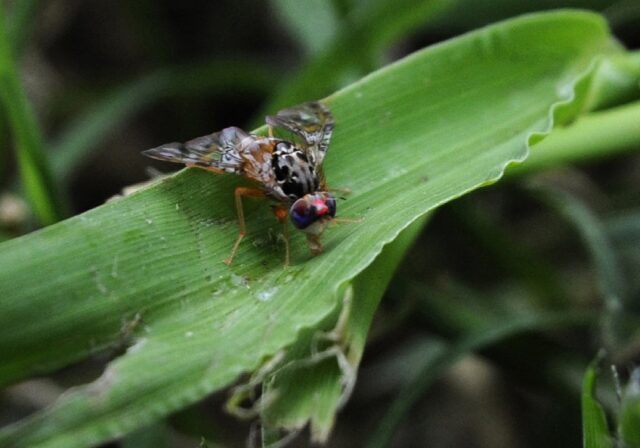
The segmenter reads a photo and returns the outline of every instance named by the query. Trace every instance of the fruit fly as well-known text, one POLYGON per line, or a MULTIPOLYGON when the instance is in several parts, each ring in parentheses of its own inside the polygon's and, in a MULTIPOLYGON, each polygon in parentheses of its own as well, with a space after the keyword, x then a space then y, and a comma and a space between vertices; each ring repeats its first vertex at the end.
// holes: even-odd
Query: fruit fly
POLYGON ((286 251, 285 266, 289 264, 289 238, 287 222, 287 216, 295 227, 305 233, 312 255, 319 255, 323 250, 320 238, 329 221, 333 220, 336 214, 336 200, 327 187, 323 170, 323 162, 328 149, 334 125, 334 120, 329 108, 318 102, 310 102, 279 111, 276 115, 265 117, 269 130, 268 137, 248 133, 237 127, 229 127, 217 132, 182 143, 170 143, 142 152, 146 156, 156 159, 184 164, 189 167, 196 167, 219 173, 230 173, 242 176, 258 184, 259 188, 249 187, 238 187, 235 191, 235 199, 239 224, 239 234, 225 263, 230 265, 246 232, 242 201, 243 197, 266 198, 274 201, 273 211, 282 224, 286 251), (278 138, 273 135, 273 128, 282 130, 291 135, 291 139, 278 138))

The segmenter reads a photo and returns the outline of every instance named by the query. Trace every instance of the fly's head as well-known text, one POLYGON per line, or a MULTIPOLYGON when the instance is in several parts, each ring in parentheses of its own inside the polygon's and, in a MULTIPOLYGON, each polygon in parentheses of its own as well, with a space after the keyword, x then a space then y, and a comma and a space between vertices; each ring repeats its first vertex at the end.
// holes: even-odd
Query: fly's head
POLYGON ((316 192, 305 195, 293 203, 289 212, 293 225, 298 229, 304 232, 309 236, 319 237, 323 232, 328 222, 335 217, 336 211, 336 200, 330 193, 324 192, 316 192))

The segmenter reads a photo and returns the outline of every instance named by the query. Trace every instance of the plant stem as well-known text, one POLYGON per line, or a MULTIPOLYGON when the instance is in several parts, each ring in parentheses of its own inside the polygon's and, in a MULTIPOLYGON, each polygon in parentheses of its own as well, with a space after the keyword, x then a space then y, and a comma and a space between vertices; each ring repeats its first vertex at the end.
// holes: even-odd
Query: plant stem
POLYGON ((57 194, 50 168, 44 152, 44 146, 42 136, 34 112, 29 104, 24 90, 18 77, 12 50, 9 40, 9 32, 6 25, 4 10, 0 7, 0 99, 4 104, 9 124, 11 126, 16 147, 18 163, 25 192, 39 221, 45 225, 52 224, 62 218, 61 201, 57 194))

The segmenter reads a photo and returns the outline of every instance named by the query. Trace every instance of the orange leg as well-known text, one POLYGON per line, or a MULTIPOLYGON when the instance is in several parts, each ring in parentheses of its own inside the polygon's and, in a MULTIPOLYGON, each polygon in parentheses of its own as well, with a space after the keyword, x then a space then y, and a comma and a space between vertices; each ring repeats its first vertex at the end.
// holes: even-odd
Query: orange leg
POLYGON ((289 266, 290 260, 290 248, 289 239, 288 220, 284 219, 283 221, 282 219, 283 229, 283 235, 285 246, 285 261, 284 266, 285 268, 289 266))
POLYGON ((231 264, 239 246, 246 233, 246 228, 244 219, 244 215, 242 203, 242 197, 248 197, 261 198, 265 196, 265 193, 261 190, 243 187, 237 187, 235 190, 235 199, 239 224, 239 234, 229 256, 224 261, 225 264, 229 265, 231 264))
POLYGON ((320 254, 324 251, 324 248, 320 240, 320 235, 306 234, 306 236, 309 248, 312 254, 312 255, 316 256, 320 254))

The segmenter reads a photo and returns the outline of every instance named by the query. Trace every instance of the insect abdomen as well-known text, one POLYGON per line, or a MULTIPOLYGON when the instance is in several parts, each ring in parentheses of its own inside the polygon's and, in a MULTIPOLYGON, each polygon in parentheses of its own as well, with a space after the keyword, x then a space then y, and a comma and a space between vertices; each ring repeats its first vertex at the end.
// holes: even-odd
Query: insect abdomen
POLYGON ((319 187, 319 181, 313 163, 309 161, 307 156, 303 151, 288 143, 282 142, 277 145, 276 149, 273 153, 272 164, 277 183, 285 195, 291 200, 295 200, 302 197, 307 194, 317 191, 319 187))

